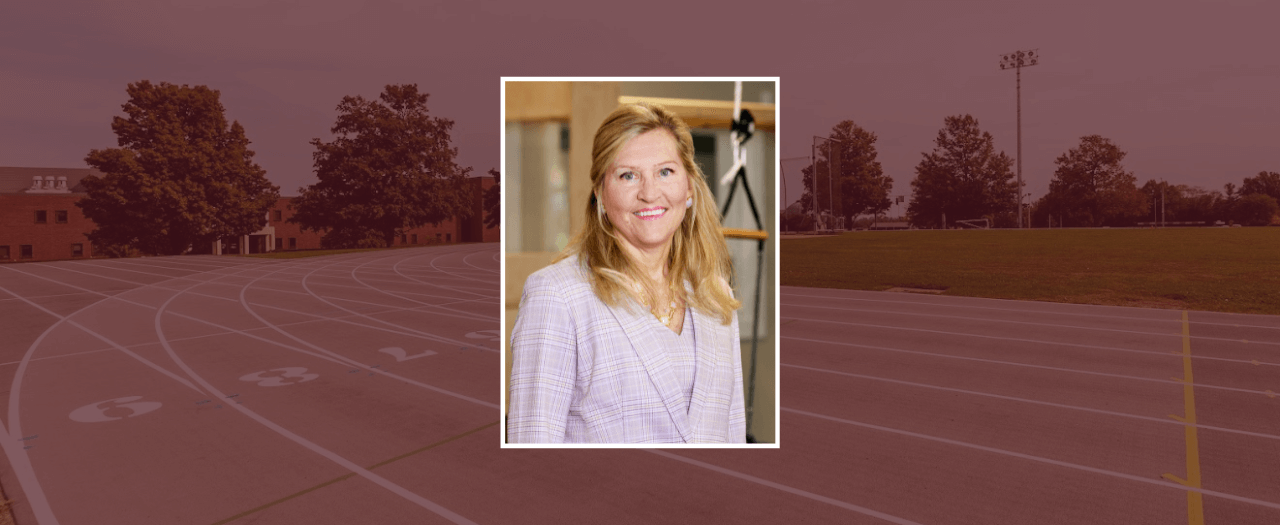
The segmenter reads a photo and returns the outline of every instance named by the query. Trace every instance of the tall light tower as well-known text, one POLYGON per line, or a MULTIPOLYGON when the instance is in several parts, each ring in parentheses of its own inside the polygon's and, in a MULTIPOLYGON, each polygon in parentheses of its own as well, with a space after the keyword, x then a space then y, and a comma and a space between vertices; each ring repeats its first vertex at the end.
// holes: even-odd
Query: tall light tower
MULTIPOLYGON (((838 168, 840 163, 839 150, 828 149, 828 174, 827 178, 829 199, 828 206, 829 217, 834 218, 842 212, 837 205, 839 201, 833 199, 836 194, 841 192, 840 181, 834 177, 839 177, 838 168)), ((814 136, 811 146, 812 164, 812 183, 815 218, 819 218, 817 195, 818 181, 817 164, 817 149, 820 142, 840 144, 841 140, 828 137, 814 136)), ((834 229, 835 224, 828 225, 824 223, 824 229, 834 229)), ((815 231, 818 225, 815 220, 815 231)))
POLYGON ((1022 196, 1023 186, 1022 174, 1021 135, 1020 88, 1020 71, 1022 67, 1028 67, 1038 64, 1038 50, 1020 51, 1002 55, 1000 64, 1001 70, 1016 69, 1017 113, 1017 166, 1018 188, 1018 227, 1023 228, 1021 209, 1023 204, 1022 196))

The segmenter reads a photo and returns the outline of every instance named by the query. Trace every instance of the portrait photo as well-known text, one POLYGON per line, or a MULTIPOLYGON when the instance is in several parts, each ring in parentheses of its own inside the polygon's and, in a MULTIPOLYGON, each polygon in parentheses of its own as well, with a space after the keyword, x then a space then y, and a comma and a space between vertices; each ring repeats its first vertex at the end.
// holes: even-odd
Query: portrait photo
POLYGON ((776 138, 779 123, 778 78, 503 78, 502 83, 503 280, 502 447, 778 447, 777 169, 776 138))

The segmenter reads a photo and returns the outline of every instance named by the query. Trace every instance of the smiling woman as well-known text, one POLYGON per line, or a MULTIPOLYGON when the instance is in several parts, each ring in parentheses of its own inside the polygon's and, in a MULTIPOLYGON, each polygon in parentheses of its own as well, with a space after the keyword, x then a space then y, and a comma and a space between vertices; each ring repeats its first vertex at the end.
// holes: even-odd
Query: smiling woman
POLYGON ((712 193, 694 159, 693 141, 686 123, 659 105, 624 104, 606 118, 594 137, 590 175, 592 187, 584 226, 554 264, 532 274, 526 282, 511 342, 513 363, 507 431, 510 443, 743 443, 746 436, 736 300, 727 282, 733 272, 712 193))

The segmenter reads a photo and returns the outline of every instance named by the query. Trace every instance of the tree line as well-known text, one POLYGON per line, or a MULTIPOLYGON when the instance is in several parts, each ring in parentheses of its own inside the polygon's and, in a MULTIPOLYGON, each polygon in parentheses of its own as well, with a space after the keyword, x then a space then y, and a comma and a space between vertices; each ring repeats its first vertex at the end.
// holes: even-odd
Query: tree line
MULTIPOLYGON (((1214 224, 1218 221, 1250 225, 1269 225, 1280 210, 1280 173, 1265 171, 1243 180, 1241 185, 1226 184, 1223 192, 1150 180, 1139 188, 1135 174, 1125 169, 1122 162, 1127 153, 1109 139, 1098 135, 1087 135, 1075 146, 1057 158, 1049 192, 1023 210, 1032 225, 1060 227, 1132 226, 1153 221, 1214 224)), ((977 119, 969 115, 947 116, 930 152, 925 152, 916 167, 907 212, 908 221, 917 228, 951 227, 959 220, 986 219, 995 227, 1011 227, 1018 224, 1018 185, 1012 170, 1014 159, 995 149, 993 136, 980 129, 977 119)), ((801 213, 783 213, 784 228, 794 230, 812 229, 814 200, 820 213, 845 218, 844 224, 853 224, 858 214, 881 214, 891 206, 892 179, 883 173, 875 148, 876 135, 847 119, 833 127, 831 134, 815 146, 815 163, 802 171, 805 191, 801 199, 801 213)))
MULTIPOLYGON (((206 87, 144 81, 128 84, 123 117, 113 117, 112 125, 119 147, 90 150, 85 163, 102 173, 82 179, 88 195, 76 203, 97 226, 87 237, 106 253, 140 252, 144 254, 171 255, 208 250, 215 240, 251 234, 267 224, 266 212, 279 200, 279 188, 266 178, 266 171, 254 162, 244 127, 237 121, 227 122, 219 91, 206 87)), ((405 230, 471 215, 471 198, 463 184, 471 169, 456 165, 457 149, 450 146, 453 121, 429 115, 426 93, 419 93, 416 84, 388 85, 376 100, 347 95, 339 103, 331 141, 311 140, 316 183, 299 188, 291 221, 320 234, 325 248, 387 247, 405 230)), ((498 224, 498 186, 494 186, 482 197, 486 227, 498 224)), ((499 172, 489 170, 496 183, 499 172)))

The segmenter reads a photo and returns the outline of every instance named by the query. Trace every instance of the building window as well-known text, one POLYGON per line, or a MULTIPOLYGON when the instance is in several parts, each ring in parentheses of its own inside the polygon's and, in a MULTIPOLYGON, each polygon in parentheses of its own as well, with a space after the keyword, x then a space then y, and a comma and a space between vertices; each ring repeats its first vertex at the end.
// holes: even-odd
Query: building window
POLYGON ((83 243, 73 243, 71 246, 72 257, 83 257, 84 253, 83 252, 83 243))
POLYGON ((403 234, 402 233, 400 240, 400 244, 407 244, 407 235, 403 234))
POLYGON ((278 250, 282 250, 283 248, 283 238, 281 238, 277 237, 276 239, 275 237, 275 249, 278 250))
POLYGON ((11 258, 10 247, 7 245, 0 245, 0 260, 10 260, 11 258))
POLYGON ((57 224, 68 224, 68 212, 65 210, 56 210, 55 213, 55 220, 57 224))
MULTIPOLYGON (((446 235, 446 242, 452 242, 451 237, 451 233, 447 234, 446 235)), ((820 185, 819 188, 820 190, 820 185)))
POLYGON ((418 244, 418 235, 416 234, 412 234, 412 244, 418 244))
POLYGON ((35 211, 35 224, 47 224, 47 211, 43 210, 35 211))
POLYGON ((20 245, 20 259, 33 259, 33 245, 20 245))
POLYGON ((296 238, 289 238, 289 249, 292 250, 297 249, 297 242, 296 238))
POLYGON ((282 211, 280 210, 273 210, 273 220, 276 222, 281 222, 282 220, 282 211))
POLYGON ((436 240, 438 243, 441 242, 442 238, 442 234, 438 233, 436 235, 436 240))

